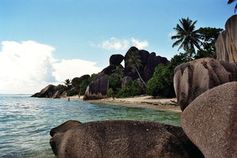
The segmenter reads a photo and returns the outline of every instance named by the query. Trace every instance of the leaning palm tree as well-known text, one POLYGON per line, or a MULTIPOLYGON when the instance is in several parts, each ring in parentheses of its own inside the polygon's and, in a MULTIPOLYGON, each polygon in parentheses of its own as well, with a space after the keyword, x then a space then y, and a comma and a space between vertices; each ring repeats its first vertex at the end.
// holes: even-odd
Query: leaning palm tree
MULTIPOLYGON (((236 1, 237 0, 228 0, 228 2, 226 3, 230 4, 236 1)), ((236 3, 234 10, 235 14, 237 10, 237 5, 236 3)))
POLYGON ((145 87, 146 87, 146 83, 145 82, 141 76, 141 74, 140 74, 138 69, 142 66, 142 62, 139 55, 137 51, 132 51, 134 52, 130 52, 128 55, 128 65, 134 70, 135 70, 139 78, 142 82, 145 87))
POLYGON ((199 30, 195 30, 195 25, 197 21, 192 21, 191 19, 187 18, 183 18, 179 20, 180 24, 177 24, 175 28, 173 29, 176 31, 176 35, 172 36, 171 39, 173 40, 177 40, 173 43, 172 47, 179 46, 178 50, 180 50, 182 48, 188 55, 190 59, 191 59, 196 52, 195 48, 200 49, 200 35, 198 31, 199 30))

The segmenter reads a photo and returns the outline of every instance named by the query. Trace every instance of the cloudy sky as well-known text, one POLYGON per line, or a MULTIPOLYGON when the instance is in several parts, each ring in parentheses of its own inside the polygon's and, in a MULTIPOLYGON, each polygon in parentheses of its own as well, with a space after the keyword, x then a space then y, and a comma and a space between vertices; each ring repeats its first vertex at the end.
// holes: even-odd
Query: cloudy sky
POLYGON ((233 5, 227 5, 225 0, 172 0, 168 1, 156 0, 0 0, 0 93, 33 93, 50 83, 62 83, 65 79, 98 72, 104 67, 108 65, 108 60, 110 55, 116 53, 125 54, 127 49, 131 46, 136 46, 141 49, 145 49, 156 52, 159 55, 169 58, 177 53, 177 48, 171 48, 172 42, 169 37, 174 33, 173 29, 181 17, 189 17, 194 20, 197 20, 197 27, 204 26, 224 28, 225 20, 233 14, 233 5))

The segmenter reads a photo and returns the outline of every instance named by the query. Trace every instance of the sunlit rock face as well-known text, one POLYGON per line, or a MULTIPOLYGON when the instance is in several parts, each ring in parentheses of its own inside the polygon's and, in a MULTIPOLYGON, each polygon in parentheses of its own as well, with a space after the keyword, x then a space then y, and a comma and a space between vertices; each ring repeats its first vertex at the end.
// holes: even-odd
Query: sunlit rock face
POLYGON ((216 42, 215 46, 216 48, 217 60, 231 62, 237 62, 237 15, 233 15, 235 16, 230 17, 227 21, 225 25, 225 31, 222 32, 219 36, 216 42))
POLYGON ((233 81, 237 81, 237 65, 234 63, 230 63, 222 61, 221 62, 217 60, 210 58, 204 58, 196 60, 186 63, 182 64, 176 67, 175 71, 174 80, 174 87, 178 103, 180 106, 182 111, 197 97, 204 92, 212 88, 227 82, 233 81))
POLYGON ((237 152, 237 114, 237 82, 230 82, 225 84, 221 85, 207 91, 195 99, 182 113, 181 117, 182 127, 187 135, 191 140, 202 152, 206 158, 236 158, 237 152))

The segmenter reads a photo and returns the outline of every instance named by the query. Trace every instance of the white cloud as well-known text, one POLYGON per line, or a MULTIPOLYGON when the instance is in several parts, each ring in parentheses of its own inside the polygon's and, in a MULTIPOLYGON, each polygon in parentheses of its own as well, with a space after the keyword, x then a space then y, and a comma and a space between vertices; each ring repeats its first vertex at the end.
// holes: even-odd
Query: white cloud
POLYGON ((98 44, 99 47, 107 50, 126 50, 130 48, 132 46, 134 46, 138 48, 139 49, 144 49, 148 47, 149 45, 148 41, 144 40, 142 41, 138 39, 133 38, 129 39, 120 39, 113 37, 109 38, 111 39, 101 42, 103 43, 98 44))
POLYGON ((55 48, 51 46, 33 41, 25 41, 21 42, 11 41, 1 41, 0 58, 0 93, 33 93, 40 90, 45 86, 50 83, 56 83, 64 81, 67 78, 71 78, 85 74, 90 74, 94 72, 97 72, 101 69, 97 67, 95 63, 78 59, 68 60, 61 60, 53 58, 53 53, 55 50, 55 48))
POLYGON ((69 60, 63 60, 59 62, 53 64, 55 70, 53 73, 57 81, 63 81, 68 78, 71 79, 76 76, 81 76, 86 74, 90 74, 99 72, 101 69, 98 67, 97 67, 95 62, 88 61, 77 59, 73 59, 69 60))

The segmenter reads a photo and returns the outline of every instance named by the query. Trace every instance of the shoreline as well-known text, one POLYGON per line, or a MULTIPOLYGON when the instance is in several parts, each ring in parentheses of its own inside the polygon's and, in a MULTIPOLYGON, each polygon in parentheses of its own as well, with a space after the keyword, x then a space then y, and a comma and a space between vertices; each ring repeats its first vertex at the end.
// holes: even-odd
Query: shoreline
MULTIPOLYGON (((176 105, 177 101, 176 98, 162 99, 155 99, 150 96, 134 96, 136 97, 124 98, 109 98, 94 100, 86 100, 86 102, 88 102, 92 104, 102 104, 120 106, 131 107, 144 108, 153 109, 155 110, 168 111, 172 112, 181 113, 181 111, 180 107, 176 105)), ((74 100, 83 100, 83 96, 80 97, 80 98, 77 96, 73 96, 69 97, 66 97, 74 100)))

